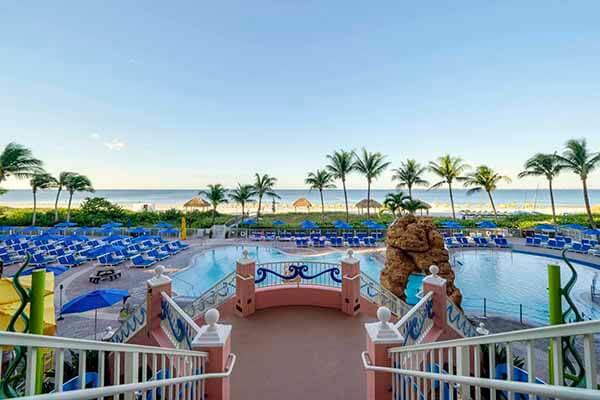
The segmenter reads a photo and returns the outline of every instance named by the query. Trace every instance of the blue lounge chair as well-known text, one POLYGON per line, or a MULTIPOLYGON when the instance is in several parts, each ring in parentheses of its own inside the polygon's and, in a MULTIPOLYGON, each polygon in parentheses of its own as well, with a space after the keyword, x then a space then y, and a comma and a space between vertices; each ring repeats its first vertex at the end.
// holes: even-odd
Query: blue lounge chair
POLYGON ((73 267, 78 266, 84 263, 86 261, 76 259, 73 255, 66 255, 58 257, 58 262, 63 265, 70 267, 73 267))
POLYGON ((156 260, 146 259, 141 255, 137 255, 133 257, 132 256, 131 260, 134 267, 138 267, 145 268, 151 266, 156 263, 156 260))
POLYGON ((147 253, 147 256, 151 257, 152 259, 160 261, 165 259, 169 257, 169 253, 163 252, 164 251, 159 251, 155 249, 153 249, 147 253))
POLYGON ((115 266, 120 264, 124 262, 125 260, 123 257, 119 256, 113 256, 112 252, 107 254, 103 255, 102 255, 97 258, 99 265, 104 266, 115 266))
POLYGON ((528 246, 533 246, 534 238, 532 237, 526 237, 526 243, 524 243, 528 246))
POLYGON ((187 249, 190 245, 186 243, 184 243, 179 240, 174 240, 176 241, 171 242, 171 244, 176 246, 182 249, 187 249))
POLYGON ((35 266, 41 266, 49 264, 54 261, 54 259, 45 257, 43 253, 38 253, 31 256, 30 265, 35 266))
POLYGON ((502 237, 498 237, 494 241, 497 247, 506 248, 507 248, 511 247, 507 240, 506 239, 502 237))

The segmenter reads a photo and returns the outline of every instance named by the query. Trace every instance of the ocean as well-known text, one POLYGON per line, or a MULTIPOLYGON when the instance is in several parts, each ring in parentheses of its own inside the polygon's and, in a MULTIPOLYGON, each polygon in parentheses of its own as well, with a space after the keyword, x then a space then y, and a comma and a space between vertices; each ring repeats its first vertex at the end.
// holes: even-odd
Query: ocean
MULTIPOLYGON (((76 193, 72 202, 76 205, 89 196, 103 197, 122 206, 131 206, 137 204, 147 203, 165 206, 181 207, 185 202, 197 195, 198 191, 194 190, 99 190, 94 193, 76 193)), ((550 203, 548 190, 538 189, 505 189, 494 191, 494 201, 499 206, 503 205, 513 208, 526 208, 531 209, 548 207, 550 203)), ((32 204, 32 194, 29 189, 11 190, 0 198, 0 205, 25 207, 32 204)), ((295 190, 276 190, 281 197, 280 204, 290 204, 300 197, 305 197, 316 206, 320 203, 318 191, 310 191, 305 188, 295 190)), ((468 195, 464 189, 458 189, 453 192, 457 209, 477 204, 486 206, 489 201, 485 192, 468 195)), ((430 190, 417 189, 412 192, 414 197, 432 204, 449 204, 448 191, 444 189, 430 190)), ((555 199, 557 206, 568 206, 579 207, 583 205, 582 190, 555 190, 555 199)), ((344 200, 343 190, 334 189, 325 191, 324 196, 326 204, 343 204, 344 200)), ((56 190, 38 191, 38 204, 43 207, 54 204, 56 190)), ((351 205, 365 198, 367 194, 365 190, 348 189, 348 200, 351 205)), ((372 198, 381 202, 387 194, 394 191, 390 189, 382 190, 378 189, 372 191, 372 198)), ((590 198, 593 205, 600 203, 600 190, 589 190, 590 198)), ((61 204, 65 205, 69 194, 62 192, 61 197, 61 204)), ((271 202, 267 197, 266 202, 271 202)))

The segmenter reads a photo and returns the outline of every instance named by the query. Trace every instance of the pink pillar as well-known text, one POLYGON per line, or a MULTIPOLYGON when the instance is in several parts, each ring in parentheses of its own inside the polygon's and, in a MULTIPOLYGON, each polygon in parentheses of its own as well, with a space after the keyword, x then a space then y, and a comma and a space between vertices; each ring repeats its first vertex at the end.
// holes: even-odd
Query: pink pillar
POLYGON ((352 257, 353 253, 351 249, 348 252, 348 256, 342 260, 341 264, 342 284, 342 300, 341 309, 346 315, 355 316, 360 312, 360 261, 356 258, 352 257))
POLYGON ((432 302, 434 317, 433 315, 434 328, 441 330, 442 332, 446 330, 447 326, 447 305, 446 280, 438 276, 439 268, 433 264, 430 268, 431 275, 426 276, 423 280, 423 293, 433 292, 432 302))
POLYGON ((255 274, 256 264, 255 260, 248 258, 248 251, 244 249, 243 258, 237 261, 236 268, 236 290, 235 313, 242 317, 247 317, 253 314, 256 310, 255 299, 255 274))
POLYGON ((171 297, 172 292, 171 279, 163 274, 165 267, 160 265, 155 268, 155 276, 147 281, 147 320, 146 329, 148 334, 154 330, 160 328, 161 302, 162 299, 161 292, 164 292, 171 297))
MULTIPOLYGON (((231 345, 231 326, 217 323, 220 315, 217 309, 211 309, 206 312, 204 317, 207 324, 201 327, 200 331, 192 343, 192 350, 199 351, 208 353, 208 359, 206 364, 204 373, 221 373, 226 372, 233 366, 230 365, 231 345)), ((212 400, 230 400, 230 380, 228 376, 224 378, 214 378, 205 380, 205 398, 212 400)))
MULTIPOLYGON (((398 331, 393 325, 389 323, 391 316, 390 310, 385 307, 380 307, 377 312, 379 322, 365 324, 367 335, 367 351, 370 360, 370 364, 375 366, 392 367, 390 358, 388 355, 388 349, 402 345, 402 337, 398 331)), ((367 371, 367 400, 388 400, 391 394, 392 374, 381 372, 367 371)))

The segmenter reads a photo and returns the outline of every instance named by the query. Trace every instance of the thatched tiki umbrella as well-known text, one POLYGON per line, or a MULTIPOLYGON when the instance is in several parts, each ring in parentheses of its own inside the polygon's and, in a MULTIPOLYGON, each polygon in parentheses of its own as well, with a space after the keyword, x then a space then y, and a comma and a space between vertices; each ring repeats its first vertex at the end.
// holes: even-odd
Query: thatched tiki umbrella
POLYGON ((205 200, 199 197, 195 197, 190 200, 183 205, 187 212, 188 207, 189 208, 194 209, 194 208, 198 208, 202 210, 203 212, 206 209, 211 207, 210 203, 209 203, 205 200))
MULTIPOLYGON (((425 211, 427 216, 429 215, 429 210, 433 207, 428 203, 421 201, 421 202, 424 206, 425 211)), ((423 214, 423 209, 421 209, 420 211, 421 217, 423 214)))
POLYGON ((292 204, 294 208, 295 212, 297 212, 297 208, 300 207, 306 207, 308 212, 310 211, 310 209, 312 206, 311 202, 308 199, 304 198, 299 198, 292 204))
POLYGON ((383 206, 380 203, 372 199, 370 201, 366 199, 364 199, 355 204, 355 208, 357 208, 359 212, 359 214, 362 214, 364 209, 368 207, 372 209, 379 209, 383 206))

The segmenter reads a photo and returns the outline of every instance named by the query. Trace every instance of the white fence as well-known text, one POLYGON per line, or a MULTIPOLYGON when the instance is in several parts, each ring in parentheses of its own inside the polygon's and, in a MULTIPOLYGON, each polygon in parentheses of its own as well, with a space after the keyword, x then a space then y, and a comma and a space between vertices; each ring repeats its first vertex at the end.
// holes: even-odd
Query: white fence
POLYGON ((394 327, 399 331, 403 338, 403 345, 419 344, 430 331, 433 326, 433 292, 428 292, 417 304, 396 323, 394 327))
POLYGON ((392 373, 392 400, 414 399, 480 399, 484 398, 527 399, 570 399, 574 400, 599 399, 597 368, 599 362, 595 348, 594 335, 600 333, 600 320, 545 327, 449 341, 393 348, 389 350, 392 367, 372 366, 367 353, 363 353, 363 364, 367 371, 392 373), (566 342, 572 343, 579 355, 568 354, 563 360, 563 348, 566 342), (575 358, 580 358, 581 368, 571 369, 575 358), (554 366, 548 377, 548 356, 554 366), (573 381, 576 376, 583 377, 579 382, 573 381), (581 387, 569 387, 577 384, 581 387))
POLYGON ((235 356, 231 354, 230 365, 224 373, 204 373, 208 355, 202 352, 85 340, 7 332, 0 332, 0 344, 5 355, 5 368, 1 375, 2 384, 7 383, 15 390, 14 395, 19 398, 42 400, 100 399, 112 396, 117 399, 121 394, 125 400, 141 398, 146 399, 189 399, 200 400, 205 398, 204 381, 211 378, 224 378, 229 376, 235 362, 235 356), (44 377, 45 394, 36 395, 36 371, 38 367, 38 355, 41 351, 42 366, 40 370, 44 377), (22 350, 23 356, 18 368, 14 369, 10 366, 22 350))

